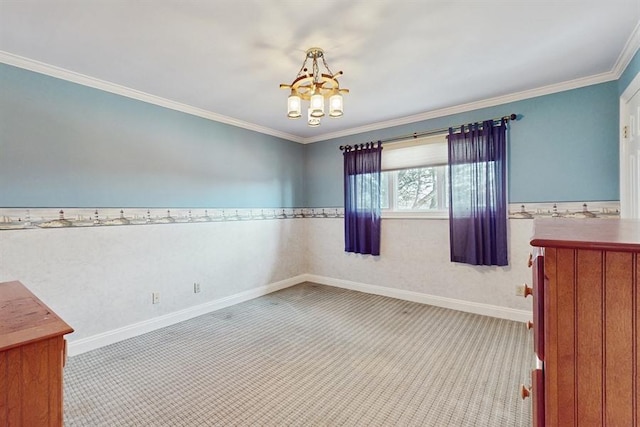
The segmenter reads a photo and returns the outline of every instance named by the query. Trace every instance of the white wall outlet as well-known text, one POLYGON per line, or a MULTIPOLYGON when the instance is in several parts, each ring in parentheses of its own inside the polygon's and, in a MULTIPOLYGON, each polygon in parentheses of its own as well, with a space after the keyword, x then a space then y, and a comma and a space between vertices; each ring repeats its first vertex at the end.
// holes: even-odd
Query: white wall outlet
POLYGON ((197 282, 193 284, 193 292, 195 293, 199 293, 201 289, 200 287, 200 283, 197 283, 197 282))
POLYGON ((525 290, 525 289, 524 285, 517 285, 515 289, 515 295, 518 296, 524 296, 525 290))
POLYGON ((152 295, 152 304, 159 304, 160 302, 160 293, 158 292, 153 292, 152 295))

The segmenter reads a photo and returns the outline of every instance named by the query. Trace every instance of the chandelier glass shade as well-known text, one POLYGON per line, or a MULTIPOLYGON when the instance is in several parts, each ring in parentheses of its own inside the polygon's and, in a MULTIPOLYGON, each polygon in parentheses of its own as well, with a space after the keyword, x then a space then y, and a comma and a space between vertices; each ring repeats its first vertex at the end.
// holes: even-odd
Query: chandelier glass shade
POLYGON ((320 120, 325 114, 325 99, 328 100, 329 110, 329 117, 336 118, 343 116, 343 94, 350 93, 348 89, 340 88, 337 77, 343 74, 342 70, 334 74, 329 68, 325 60, 323 50, 319 48, 311 48, 306 51, 306 56, 301 68, 293 82, 289 84, 280 84, 280 88, 289 89, 290 94, 287 100, 287 117, 294 119, 302 117, 302 100, 309 101, 309 105, 307 113, 307 121, 309 126, 315 127, 320 125, 320 120), (327 73, 321 72, 318 62, 319 58, 327 73), (311 71, 307 67, 307 63, 311 59, 311 71))

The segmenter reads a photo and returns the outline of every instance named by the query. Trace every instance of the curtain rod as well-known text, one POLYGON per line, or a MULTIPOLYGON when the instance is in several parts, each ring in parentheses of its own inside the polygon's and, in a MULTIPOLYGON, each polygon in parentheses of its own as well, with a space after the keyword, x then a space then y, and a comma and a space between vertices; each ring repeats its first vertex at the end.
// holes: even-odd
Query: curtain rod
MULTIPOLYGON (((404 135, 382 140, 379 142, 383 143, 394 142, 409 139, 415 139, 421 137, 446 133, 449 131, 449 128, 441 128, 427 131, 415 132, 412 134, 404 135)), ((499 122, 503 119, 507 122, 511 120, 516 120, 517 115, 513 113, 506 116, 490 119, 495 122, 499 122)), ((460 130, 464 125, 459 125, 457 126, 451 126, 455 130, 460 130)), ((339 149, 344 151, 344 149, 352 147, 348 145, 344 146, 340 145, 339 149)))

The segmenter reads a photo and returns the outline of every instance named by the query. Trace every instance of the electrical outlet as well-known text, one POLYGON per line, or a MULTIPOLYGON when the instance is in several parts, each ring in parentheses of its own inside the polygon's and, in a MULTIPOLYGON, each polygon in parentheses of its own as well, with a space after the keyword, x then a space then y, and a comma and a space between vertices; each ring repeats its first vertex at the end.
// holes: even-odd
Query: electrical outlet
POLYGON ((152 304, 159 304, 160 302, 160 293, 158 292, 153 292, 152 295, 152 304))
POLYGON ((517 285, 515 291, 515 295, 518 296, 524 296, 525 289, 524 285, 517 285))
POLYGON ((196 283, 198 282, 194 283, 194 285, 193 292, 195 293, 199 293, 201 289, 200 287, 200 283, 196 283))

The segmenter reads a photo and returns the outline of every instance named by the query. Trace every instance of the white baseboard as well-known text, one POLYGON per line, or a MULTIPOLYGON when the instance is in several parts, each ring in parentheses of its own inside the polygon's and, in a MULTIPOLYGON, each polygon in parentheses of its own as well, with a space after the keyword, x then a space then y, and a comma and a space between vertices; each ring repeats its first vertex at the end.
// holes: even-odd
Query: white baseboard
POLYGON ((505 307, 455 299, 431 295, 422 293, 379 286, 309 274, 301 276, 307 281, 352 290, 389 297, 446 308, 504 319, 522 322, 525 322, 532 319, 532 313, 529 311, 513 309, 505 307))
POLYGON ((211 312, 259 297, 297 284, 306 281, 306 275, 302 275, 277 282, 211 301, 171 313, 133 324, 86 338, 68 342, 68 355, 73 356, 130 338, 165 327, 211 312))
POLYGON ((211 312, 259 297, 306 281, 383 296, 467 312, 511 320, 525 322, 532 318, 531 312, 486 304, 467 301, 380 286, 309 274, 303 274, 291 278, 198 305, 89 337, 68 342, 68 355, 73 356, 168 326, 211 312))

